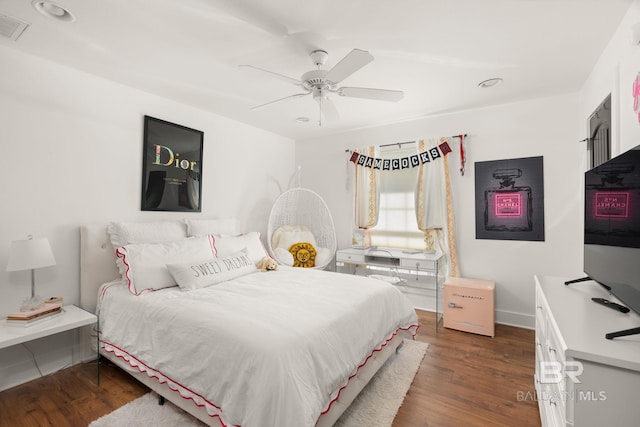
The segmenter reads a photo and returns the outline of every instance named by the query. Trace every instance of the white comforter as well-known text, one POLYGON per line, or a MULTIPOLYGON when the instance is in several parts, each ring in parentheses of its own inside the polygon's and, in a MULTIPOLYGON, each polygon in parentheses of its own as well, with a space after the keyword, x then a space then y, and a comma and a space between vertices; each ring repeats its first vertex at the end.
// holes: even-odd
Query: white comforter
POLYGON ((282 268, 278 271, 254 273, 207 288, 183 292, 176 287, 136 296, 130 294, 124 284, 104 286, 99 302, 100 326, 103 351, 114 353, 139 370, 157 378, 199 405, 204 405, 211 416, 220 418, 223 424, 250 427, 314 426, 320 414, 328 408, 340 390, 372 353, 401 331, 416 334, 417 320, 413 307, 396 288, 380 280, 317 270, 282 268))

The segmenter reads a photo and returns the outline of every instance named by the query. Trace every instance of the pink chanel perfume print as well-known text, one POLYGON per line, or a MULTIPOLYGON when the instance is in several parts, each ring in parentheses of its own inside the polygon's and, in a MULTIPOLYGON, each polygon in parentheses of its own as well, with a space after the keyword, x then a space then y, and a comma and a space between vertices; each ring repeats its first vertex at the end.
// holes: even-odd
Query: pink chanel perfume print
POLYGON ((532 157, 474 162, 475 188, 475 201, 476 215, 475 222, 477 239, 544 241, 544 178, 543 157, 532 157))
POLYGON ((499 186, 485 190, 484 199, 485 208, 484 221, 484 226, 485 230, 500 231, 530 231, 532 228, 532 192, 530 187, 517 185, 517 179, 521 177, 523 172, 518 168, 507 168, 493 170, 493 178, 499 181, 499 186))

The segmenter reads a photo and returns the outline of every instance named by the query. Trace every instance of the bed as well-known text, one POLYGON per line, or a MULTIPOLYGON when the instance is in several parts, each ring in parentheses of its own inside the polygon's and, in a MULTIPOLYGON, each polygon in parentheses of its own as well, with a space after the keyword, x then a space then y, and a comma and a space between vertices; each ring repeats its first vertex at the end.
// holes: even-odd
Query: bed
POLYGON ((268 426, 332 426, 374 374, 406 338, 414 337, 418 327, 416 315, 412 306, 396 288, 380 280, 325 271, 281 266, 277 271, 259 272, 253 262, 266 253, 257 232, 238 235, 233 220, 230 228, 215 220, 190 226, 181 221, 157 223, 116 223, 129 228, 130 233, 114 233, 114 223, 81 226, 81 306, 99 315, 100 354, 179 407, 211 426, 263 427, 268 426), (214 285, 203 285, 183 275, 195 265, 200 269, 200 277, 216 273, 214 285), (208 249, 213 261, 205 266, 201 257, 208 249))

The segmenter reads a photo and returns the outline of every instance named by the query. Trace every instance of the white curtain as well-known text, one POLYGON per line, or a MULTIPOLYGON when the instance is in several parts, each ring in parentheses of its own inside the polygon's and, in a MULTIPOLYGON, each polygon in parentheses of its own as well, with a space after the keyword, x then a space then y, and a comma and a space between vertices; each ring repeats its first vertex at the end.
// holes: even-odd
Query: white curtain
MULTIPOLYGON (((425 235, 426 249, 443 251, 447 257, 448 275, 455 276, 459 274, 455 242, 453 214, 449 172, 447 155, 419 165, 417 188, 415 196, 416 216, 418 227, 425 235)), ((427 141, 421 140, 418 147, 419 153, 435 147, 449 139, 445 137, 440 138, 432 138, 427 141)))
MULTIPOLYGON (((368 229, 375 226, 378 220, 379 206, 379 189, 380 173, 377 169, 361 166, 354 163, 355 177, 355 194, 354 217, 354 224, 357 229, 368 229)), ((379 157, 379 148, 375 146, 370 146, 356 150, 359 154, 371 157, 379 157)))

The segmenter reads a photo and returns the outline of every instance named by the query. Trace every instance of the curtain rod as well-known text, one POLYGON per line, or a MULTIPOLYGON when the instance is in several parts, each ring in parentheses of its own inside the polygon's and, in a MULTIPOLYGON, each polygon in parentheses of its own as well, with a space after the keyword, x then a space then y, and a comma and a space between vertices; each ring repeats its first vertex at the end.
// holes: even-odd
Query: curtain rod
MULTIPOLYGON (((400 148, 402 145, 416 143, 417 141, 413 140, 415 141, 409 141, 394 143, 385 144, 378 146, 381 147, 397 146, 400 148)), ((465 138, 467 137, 467 134, 461 134, 463 135, 458 135, 450 136, 450 138, 460 138, 461 136, 465 138)), ((345 152, 352 152, 352 150, 346 148, 345 152)))

